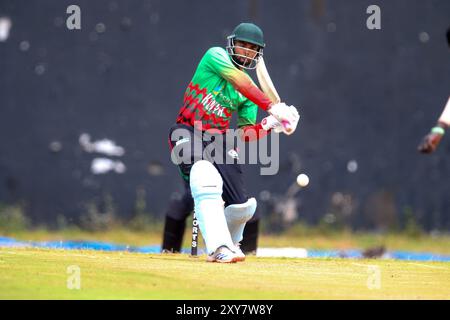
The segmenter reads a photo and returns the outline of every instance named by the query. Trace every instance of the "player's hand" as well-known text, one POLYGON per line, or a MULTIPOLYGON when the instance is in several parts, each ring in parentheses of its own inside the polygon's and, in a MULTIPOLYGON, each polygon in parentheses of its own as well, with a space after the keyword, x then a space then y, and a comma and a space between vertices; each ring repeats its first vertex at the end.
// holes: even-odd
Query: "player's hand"
MULTIPOLYGON (((283 132, 288 135, 292 134, 295 130, 299 119, 299 115, 297 109, 293 106, 288 106, 284 103, 278 103, 271 106, 271 108, 267 111, 273 116, 282 124, 283 132)), ((279 132, 278 128, 275 132, 279 132)))
POLYGON ((288 106, 284 103, 280 102, 280 103, 273 104, 268 110, 269 114, 275 117, 280 123, 284 121, 289 121, 292 117, 291 113, 288 106))
POLYGON ((444 134, 444 129, 439 127, 434 127, 431 132, 423 138, 422 142, 420 143, 418 147, 418 151, 422 153, 431 153, 435 151, 441 140, 444 134))
POLYGON ((261 124, 262 128, 267 131, 272 129, 276 132, 278 133, 282 131, 283 130, 281 124, 274 116, 270 115, 262 119, 261 124))
POLYGON ((293 119, 292 120, 290 124, 290 129, 292 129, 288 132, 287 133, 285 129, 280 123, 280 126, 274 128, 274 131, 277 133, 283 132, 287 135, 290 135, 295 132, 300 116, 298 112, 296 107, 292 106, 289 106, 290 109, 292 114, 293 119))
POLYGON ((300 116, 296 107, 292 105, 288 107, 290 108, 292 114, 293 120, 291 123, 291 134, 296 130, 300 117, 300 116))

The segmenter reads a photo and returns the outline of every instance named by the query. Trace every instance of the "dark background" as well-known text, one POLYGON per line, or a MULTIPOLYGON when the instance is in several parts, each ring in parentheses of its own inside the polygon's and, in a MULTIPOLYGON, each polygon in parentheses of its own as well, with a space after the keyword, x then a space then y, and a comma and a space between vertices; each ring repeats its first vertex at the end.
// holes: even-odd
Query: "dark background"
POLYGON ((291 137, 281 136, 281 170, 277 176, 260 176, 258 165, 247 166, 246 175, 250 192, 258 197, 266 189, 274 196, 284 194, 299 172, 306 172, 311 179, 309 187, 296 196, 301 202, 299 218, 309 223, 317 223, 330 213, 345 223, 357 228, 382 228, 405 223, 405 218, 413 216, 426 229, 450 229, 450 138, 445 137, 436 153, 428 156, 417 153, 416 147, 421 138, 434 125, 450 94, 450 52, 444 35, 450 24, 450 2, 446 0, 346 1, 317 0, 299 1, 215 1, 207 0, 185 1, 0 0, 0 16, 8 16, 13 23, 9 38, 0 45, 0 201, 7 204, 22 203, 34 223, 55 223, 58 214, 76 222, 89 203, 100 204, 108 196, 123 219, 134 216, 140 195, 145 201, 146 211, 157 217, 162 217, 168 201, 183 190, 177 169, 170 161, 167 143, 167 133, 181 105, 184 91, 203 53, 211 46, 224 45, 226 36, 242 21, 254 21, 264 30, 267 46, 265 55, 269 70, 281 96, 286 102, 300 106, 301 120, 297 132, 291 137), (92 175, 90 168, 92 158, 102 155, 85 153, 78 143, 79 135, 86 132, 95 140, 109 138, 126 149, 125 156, 118 158, 128 167, 125 174, 92 175), (66 27, 66 8, 72 4, 80 5, 82 30, 69 31, 66 27), (381 6, 381 30, 366 29, 367 7, 372 4, 381 6), (351 173, 346 167, 352 159, 358 163, 358 171, 351 173), (59 142, 62 150, 53 153, 49 147, 52 142, 59 142), (30 44, 28 50, 19 49, 24 40, 30 44))

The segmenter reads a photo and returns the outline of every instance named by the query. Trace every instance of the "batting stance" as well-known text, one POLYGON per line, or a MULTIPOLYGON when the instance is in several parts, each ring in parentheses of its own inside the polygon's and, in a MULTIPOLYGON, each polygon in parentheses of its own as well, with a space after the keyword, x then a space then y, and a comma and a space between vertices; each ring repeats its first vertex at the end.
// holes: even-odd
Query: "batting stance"
POLYGON ((245 141, 254 141, 267 135, 271 129, 280 129, 284 132, 292 133, 296 128, 299 118, 296 108, 282 103, 273 103, 254 83, 245 70, 254 69, 263 53, 264 44, 263 33, 259 27, 250 23, 242 23, 235 28, 233 34, 229 36, 226 49, 219 47, 210 48, 204 55, 199 64, 193 77, 184 94, 184 104, 180 110, 175 124, 169 130, 169 140, 172 161, 176 162, 182 177, 190 189, 200 230, 205 243, 208 256, 207 261, 227 263, 245 260, 245 256, 239 246, 245 226, 255 213, 257 203, 255 199, 248 196, 243 179, 241 167, 237 160, 238 154, 224 137, 229 125, 233 112, 237 112, 237 124, 240 130, 240 138, 245 141), (260 123, 256 124, 258 106, 270 114, 260 123), (214 150, 214 154, 208 150, 214 150))

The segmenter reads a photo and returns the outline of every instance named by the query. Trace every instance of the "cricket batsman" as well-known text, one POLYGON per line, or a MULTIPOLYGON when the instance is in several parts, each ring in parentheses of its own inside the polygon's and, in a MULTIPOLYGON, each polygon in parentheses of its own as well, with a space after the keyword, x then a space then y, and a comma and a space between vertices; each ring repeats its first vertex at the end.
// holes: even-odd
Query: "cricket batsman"
POLYGON ((229 37, 226 49, 219 47, 213 47, 207 50, 196 69, 195 73, 184 94, 184 102, 175 123, 169 130, 169 142, 172 160, 176 159, 179 170, 194 201, 194 208, 202 236, 205 242, 209 262, 231 263, 245 260, 245 256, 239 246, 246 223, 253 217, 257 206, 255 198, 248 196, 245 186, 241 167, 237 160, 238 154, 224 138, 233 113, 237 113, 237 123, 241 139, 245 141, 255 141, 265 136, 273 129, 289 134, 295 131, 299 118, 297 109, 284 103, 274 103, 253 82, 246 70, 255 69, 265 46, 262 29, 251 23, 240 23, 229 37), (256 123, 258 107, 267 112, 268 116, 260 123, 256 123), (213 145, 215 152, 214 156, 209 151, 213 145), (200 137, 200 149, 195 145, 200 137), (179 135, 181 131, 188 134, 179 135))

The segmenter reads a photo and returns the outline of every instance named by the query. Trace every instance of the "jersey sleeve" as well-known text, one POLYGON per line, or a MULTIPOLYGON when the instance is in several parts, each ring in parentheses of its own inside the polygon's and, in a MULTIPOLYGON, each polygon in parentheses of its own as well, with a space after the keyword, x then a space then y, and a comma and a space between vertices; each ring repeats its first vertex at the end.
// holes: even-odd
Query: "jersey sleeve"
POLYGON ((234 66, 225 50, 219 47, 213 47, 207 51, 203 59, 203 61, 209 70, 219 75, 232 84, 235 89, 252 102, 264 110, 267 110, 271 103, 271 101, 252 81, 248 75, 234 66))
POLYGON ((266 136, 271 130, 264 130, 261 123, 256 124, 258 107, 252 102, 247 99, 238 109, 238 120, 237 122, 238 128, 243 129, 240 138, 245 142, 249 142, 258 140, 266 136))
POLYGON ((238 128, 240 128, 244 126, 252 125, 256 124, 258 107, 252 102, 248 100, 245 101, 245 102, 238 107, 238 117, 237 124, 238 128))

